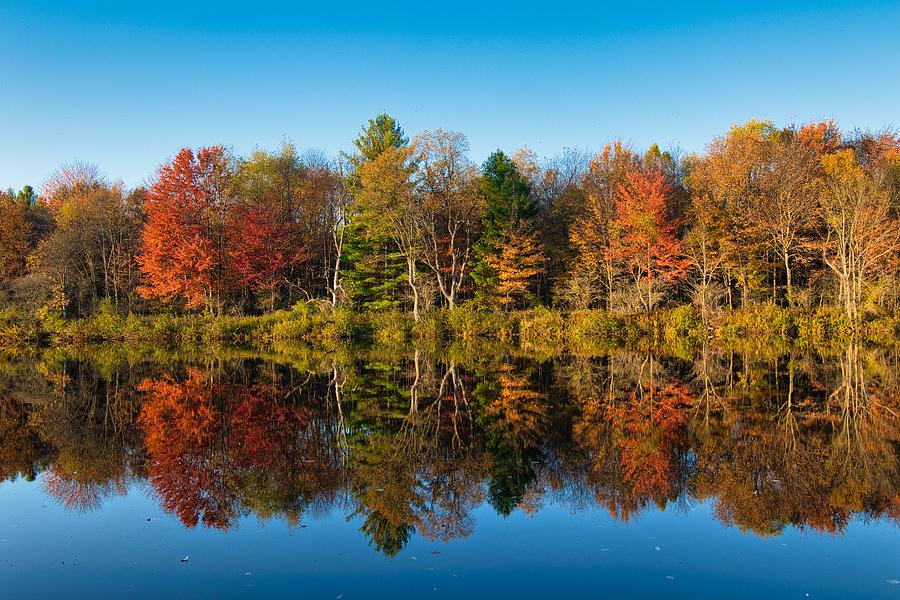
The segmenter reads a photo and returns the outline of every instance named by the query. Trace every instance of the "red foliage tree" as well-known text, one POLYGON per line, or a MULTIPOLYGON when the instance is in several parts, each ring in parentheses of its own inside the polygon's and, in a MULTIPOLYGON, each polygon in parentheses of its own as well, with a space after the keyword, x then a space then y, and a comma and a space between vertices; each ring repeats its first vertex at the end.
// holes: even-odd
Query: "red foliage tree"
POLYGON ((210 309, 221 309, 222 295, 229 282, 223 227, 227 206, 226 192, 229 175, 228 159, 222 146, 201 148, 195 156, 189 148, 182 149, 170 163, 160 167, 158 180, 148 189, 146 205, 147 221, 142 234, 142 253, 137 259, 145 282, 138 292, 145 298, 170 302, 181 299, 189 309, 206 305, 210 309))
POLYGON ((684 276, 687 264, 678 235, 679 221, 670 217, 670 189, 662 173, 651 171, 635 171, 627 174, 626 185, 618 185, 617 216, 613 226, 621 233, 611 252, 617 259, 623 261, 633 278, 642 305, 648 312, 656 302, 654 286, 659 283, 672 283, 684 276))
POLYGON ((296 237, 294 224, 281 218, 274 212, 272 207, 264 204, 254 204, 237 207, 233 210, 230 221, 231 225, 230 245, 228 251, 229 262, 238 282, 253 292, 267 292, 269 297, 269 309, 274 310, 275 293, 285 270, 303 261, 306 257, 306 252, 296 245, 296 237))

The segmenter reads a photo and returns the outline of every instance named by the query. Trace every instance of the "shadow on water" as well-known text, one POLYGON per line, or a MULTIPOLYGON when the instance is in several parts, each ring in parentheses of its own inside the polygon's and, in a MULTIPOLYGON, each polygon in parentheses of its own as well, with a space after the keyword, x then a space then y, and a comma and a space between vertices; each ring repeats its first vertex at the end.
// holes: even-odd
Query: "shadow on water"
POLYGON ((164 510, 177 516, 185 526, 230 529, 245 515, 300 526, 305 518, 337 513, 357 520, 370 545, 387 556, 398 553, 414 535, 440 541, 469 536, 475 530, 474 509, 487 503, 499 514, 538 513, 548 499, 576 510, 600 506, 622 522, 670 505, 683 509, 709 499, 721 523, 763 536, 776 535, 789 526, 840 534, 852 518, 900 520, 900 432, 897 354, 852 344, 836 351, 765 355, 704 346, 691 358, 613 349, 592 355, 532 356, 512 348, 376 349, 327 353, 309 349, 281 358, 234 351, 217 357, 116 359, 109 349, 71 355, 56 352, 31 362, 5 362, 0 371, 0 480, 40 479, 46 493, 74 511, 91 511, 135 485, 145 486, 164 510))

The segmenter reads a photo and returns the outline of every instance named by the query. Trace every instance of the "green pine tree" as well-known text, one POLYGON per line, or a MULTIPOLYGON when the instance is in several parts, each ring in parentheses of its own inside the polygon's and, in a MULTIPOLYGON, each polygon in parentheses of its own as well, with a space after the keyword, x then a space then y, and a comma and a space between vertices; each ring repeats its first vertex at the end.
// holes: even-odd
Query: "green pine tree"
MULTIPOLYGON (((355 210, 347 230, 347 240, 345 249, 346 267, 344 271, 344 285, 351 303, 356 307, 366 310, 381 310, 402 307, 406 296, 406 268, 403 256, 387 236, 375 234, 369 224, 369 217, 361 210, 355 210)), ((354 169, 349 176, 351 190, 358 190, 360 184, 355 172, 363 163, 376 159, 388 147, 402 148, 408 144, 408 140, 398 122, 389 115, 382 113, 371 119, 354 142, 357 153, 349 158, 354 169)))

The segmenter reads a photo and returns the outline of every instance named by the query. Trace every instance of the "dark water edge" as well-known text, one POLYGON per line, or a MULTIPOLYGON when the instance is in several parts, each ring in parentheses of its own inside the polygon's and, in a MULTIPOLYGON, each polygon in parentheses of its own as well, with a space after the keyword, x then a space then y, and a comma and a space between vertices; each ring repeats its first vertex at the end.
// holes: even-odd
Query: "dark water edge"
POLYGON ((204 352, 106 346, 5 360, 0 367, 0 577, 10 597, 302 596, 323 598, 524 595, 727 597, 897 597, 900 577, 900 434, 897 352, 853 344, 818 352, 740 351, 706 346, 690 355, 610 348, 586 354, 535 352, 494 343, 443 348, 390 347, 334 350, 297 346, 267 353, 235 348, 204 352))

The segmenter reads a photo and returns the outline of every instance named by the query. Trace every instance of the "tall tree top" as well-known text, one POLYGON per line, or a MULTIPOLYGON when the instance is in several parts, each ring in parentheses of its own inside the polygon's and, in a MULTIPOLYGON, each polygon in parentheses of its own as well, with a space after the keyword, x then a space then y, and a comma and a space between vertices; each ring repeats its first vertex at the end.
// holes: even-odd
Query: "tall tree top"
POLYGON ((482 168, 481 190, 484 195, 488 211, 485 220, 485 234, 490 235, 495 234, 506 225, 533 218, 538 210, 538 206, 531 194, 531 186, 512 160, 502 150, 497 150, 488 157, 482 168))
POLYGON ((36 204, 36 200, 37 196, 33 188, 29 185, 25 185, 17 194, 17 199, 21 202, 30 206, 34 206, 36 204))
POLYGON ((369 121, 353 144, 365 160, 373 160, 389 147, 402 148, 408 144, 408 139, 399 123, 392 117, 384 112, 369 121))

